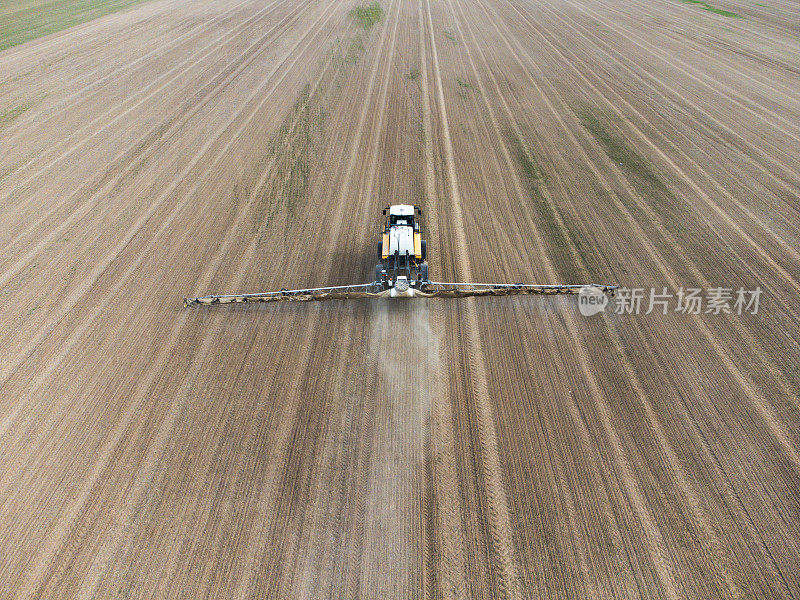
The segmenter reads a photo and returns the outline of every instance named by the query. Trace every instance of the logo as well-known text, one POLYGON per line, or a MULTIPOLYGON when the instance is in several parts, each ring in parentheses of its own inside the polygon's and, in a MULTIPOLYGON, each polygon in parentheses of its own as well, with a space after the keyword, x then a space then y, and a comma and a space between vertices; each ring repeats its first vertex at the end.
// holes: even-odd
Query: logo
POLYGON ((578 301, 580 313, 584 316, 592 316, 603 311, 608 303, 608 298, 604 292, 599 288, 594 286, 583 286, 578 295, 578 301))

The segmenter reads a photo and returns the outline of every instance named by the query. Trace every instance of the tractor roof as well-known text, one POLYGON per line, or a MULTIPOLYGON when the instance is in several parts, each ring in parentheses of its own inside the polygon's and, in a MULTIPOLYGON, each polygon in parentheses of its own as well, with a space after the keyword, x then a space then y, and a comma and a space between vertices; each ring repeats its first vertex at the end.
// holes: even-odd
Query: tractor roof
POLYGON ((392 205, 389 209, 389 215, 406 216, 413 216, 414 212, 414 205, 392 205))

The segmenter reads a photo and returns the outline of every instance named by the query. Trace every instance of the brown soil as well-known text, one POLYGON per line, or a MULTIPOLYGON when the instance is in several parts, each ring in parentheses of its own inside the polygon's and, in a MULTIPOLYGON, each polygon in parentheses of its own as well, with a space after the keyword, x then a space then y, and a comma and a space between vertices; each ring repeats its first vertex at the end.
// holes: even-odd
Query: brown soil
POLYGON ((768 8, 727 0, 712 6, 742 15, 731 18, 678 1, 546 0, 384 0, 382 20, 368 29, 353 20, 347 0, 204 2, 157 0, 0 52, 0 348, 0 584, 3 598, 790 598, 800 596, 800 307, 800 70, 796 42, 797 9, 788 2, 768 8), (371 278, 381 207, 402 201, 424 206, 431 273, 437 281, 611 283, 644 288, 763 288, 758 315, 580 315, 575 297, 376 300, 181 308, 183 296, 365 282, 371 278))

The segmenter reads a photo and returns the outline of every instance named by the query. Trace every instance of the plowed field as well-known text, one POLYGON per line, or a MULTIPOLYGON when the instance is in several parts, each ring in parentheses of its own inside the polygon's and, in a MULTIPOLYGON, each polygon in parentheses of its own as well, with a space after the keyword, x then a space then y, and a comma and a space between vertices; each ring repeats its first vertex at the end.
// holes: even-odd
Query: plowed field
MULTIPOLYGON (((0 51, 0 595, 4 598, 797 598, 800 591, 800 15, 796 2, 633 0, 392 0, 358 13, 353 0, 156 0, 116 3, 121 10, 0 51), (366 300, 183 309, 183 296, 369 282, 383 206, 392 203, 421 204, 432 278, 438 281, 608 283, 645 290, 640 311, 582 316, 576 297, 366 300), (701 288, 707 301, 697 315, 676 311, 680 289, 701 288), (758 311, 733 304, 738 289, 762 291, 758 311), (707 312, 714 287, 732 290, 728 310, 707 312), (672 294, 669 306, 651 305, 652 290, 672 294)), ((64 10, 60 3, 27 2, 25 10, 64 10)), ((0 0, 0 18, 16 4, 0 0)))

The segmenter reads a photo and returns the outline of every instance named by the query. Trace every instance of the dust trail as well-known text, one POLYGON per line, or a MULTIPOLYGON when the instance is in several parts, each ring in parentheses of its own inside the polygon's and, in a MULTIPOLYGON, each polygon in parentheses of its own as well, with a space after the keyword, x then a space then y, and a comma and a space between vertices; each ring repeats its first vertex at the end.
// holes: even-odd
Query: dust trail
POLYGON ((418 563, 424 519, 421 496, 424 470, 424 449, 429 431, 431 400, 441 380, 440 341, 431 328, 427 300, 403 301, 382 300, 373 303, 369 351, 377 363, 378 391, 375 410, 375 428, 372 434, 372 459, 369 469, 366 493, 364 543, 361 569, 362 577, 361 589, 362 597, 385 598, 420 597, 424 583, 419 576, 421 569, 418 563))

